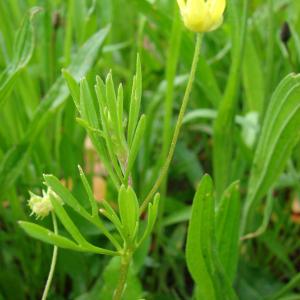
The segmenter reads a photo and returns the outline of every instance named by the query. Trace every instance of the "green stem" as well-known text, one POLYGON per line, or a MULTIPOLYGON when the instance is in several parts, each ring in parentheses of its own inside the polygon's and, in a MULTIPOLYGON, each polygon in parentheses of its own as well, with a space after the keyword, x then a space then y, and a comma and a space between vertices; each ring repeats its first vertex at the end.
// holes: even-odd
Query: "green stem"
MULTIPOLYGON (((44 290, 42 298, 42 300, 46 300, 48 295, 49 291, 52 281, 56 264, 57 259, 58 247, 54 245, 52 259, 50 268, 46 284, 44 290)), ((55 214, 52 211, 52 217, 54 232, 56 235, 58 232, 58 230, 56 218, 55 214)))
POLYGON ((167 173, 174 154, 175 149, 180 131, 182 124, 183 119, 187 106, 190 96, 192 89, 200 53, 201 43, 202 39, 202 35, 198 33, 197 38, 193 60, 192 64, 189 78, 182 103, 178 117, 178 118, 171 143, 167 158, 158 178, 150 191, 143 202, 140 209, 140 214, 147 208, 148 204, 151 200, 163 181, 167 173))
POLYGON ((118 283, 113 296, 113 300, 118 300, 122 299, 122 296, 124 292, 130 265, 132 257, 132 250, 130 249, 126 249, 124 252, 124 253, 121 258, 121 262, 120 275, 118 283))

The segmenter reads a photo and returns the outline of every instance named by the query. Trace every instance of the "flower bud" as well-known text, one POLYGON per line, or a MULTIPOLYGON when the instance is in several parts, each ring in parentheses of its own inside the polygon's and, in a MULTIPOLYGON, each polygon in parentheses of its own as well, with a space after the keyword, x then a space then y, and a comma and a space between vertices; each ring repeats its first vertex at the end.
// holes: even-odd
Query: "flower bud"
POLYGON ((192 31, 197 32, 207 32, 212 31, 218 28, 222 24, 223 20, 223 15, 225 8, 226 4, 226 0, 177 0, 184 23, 187 28, 192 31))

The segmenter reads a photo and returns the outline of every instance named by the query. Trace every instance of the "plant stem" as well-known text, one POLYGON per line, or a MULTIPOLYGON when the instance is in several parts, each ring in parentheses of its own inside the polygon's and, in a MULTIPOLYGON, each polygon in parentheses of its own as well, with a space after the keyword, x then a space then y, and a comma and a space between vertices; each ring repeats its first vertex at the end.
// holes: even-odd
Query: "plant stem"
MULTIPOLYGON (((52 259, 50 268, 46 284, 44 290, 42 298, 42 300, 46 300, 48 295, 49 290, 52 282, 53 277, 57 259, 58 247, 54 245, 52 259)), ((58 232, 57 223, 55 214, 52 211, 52 217, 54 232, 56 235, 58 232)))
POLYGON ((199 57, 202 39, 202 35, 198 33, 195 48, 193 60, 190 73, 188 83, 185 92, 180 110, 175 128, 168 155, 158 178, 150 191, 143 202, 140 209, 141 214, 147 208, 148 204, 151 200, 163 181, 167 173, 174 154, 175 149, 180 131, 182 124, 183 119, 192 89, 199 57))
POLYGON ((127 248, 124 252, 124 253, 121 258, 121 262, 120 275, 119 279, 118 284, 114 292, 113 299, 114 300, 118 300, 122 299, 123 292, 124 292, 128 274, 129 268, 131 262, 132 254, 132 250, 128 249, 127 248))

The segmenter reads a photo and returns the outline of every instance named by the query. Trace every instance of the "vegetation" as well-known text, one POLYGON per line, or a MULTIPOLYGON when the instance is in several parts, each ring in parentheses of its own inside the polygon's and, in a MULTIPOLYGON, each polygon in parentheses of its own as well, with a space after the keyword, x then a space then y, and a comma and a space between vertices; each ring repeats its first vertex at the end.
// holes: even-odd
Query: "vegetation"
POLYGON ((219 0, 215 1, 153 0, 7 0, 0 3, 0 300, 53 299, 98 300, 117 299, 284 300, 300 300, 300 183, 300 75, 300 2, 296 0, 219 0))

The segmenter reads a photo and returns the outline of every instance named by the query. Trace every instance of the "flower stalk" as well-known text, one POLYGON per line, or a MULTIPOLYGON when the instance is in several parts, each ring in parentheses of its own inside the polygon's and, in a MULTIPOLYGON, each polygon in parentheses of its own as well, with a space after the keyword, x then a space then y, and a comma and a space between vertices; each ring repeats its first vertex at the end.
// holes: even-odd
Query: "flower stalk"
POLYGON ((194 54, 187 86, 185 92, 176 124, 173 136, 167 158, 157 179, 152 188, 144 200, 140 208, 140 214, 142 214, 147 207, 150 202, 162 183, 167 173, 172 160, 177 142, 182 124, 184 116, 189 100, 195 78, 196 71, 198 63, 199 57, 202 41, 202 34, 198 33, 197 35, 194 54))
MULTIPOLYGON (((58 248, 57 246, 54 246, 53 251, 51 263, 49 272, 45 287, 43 292, 42 299, 42 300, 46 300, 49 292, 53 277, 57 260, 58 248)), ((54 212, 51 212, 53 224, 54 233, 56 234, 58 233, 58 229, 56 217, 54 212)))

